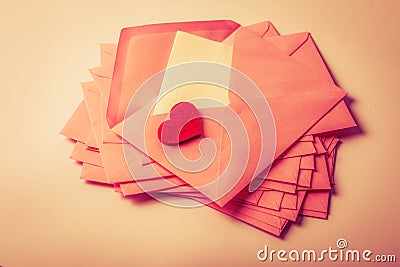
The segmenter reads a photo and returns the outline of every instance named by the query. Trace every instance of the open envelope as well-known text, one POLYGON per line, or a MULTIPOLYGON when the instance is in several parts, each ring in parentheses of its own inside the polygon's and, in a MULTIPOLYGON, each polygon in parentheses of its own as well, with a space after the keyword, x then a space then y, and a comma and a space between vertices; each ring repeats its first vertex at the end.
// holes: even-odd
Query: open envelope
MULTIPOLYGON (((105 67, 105 71, 100 68, 92 69, 91 72, 96 82, 102 88, 109 86, 109 81, 103 78, 112 76, 111 92, 108 97, 105 92, 108 102, 105 106, 107 113, 108 121, 113 120, 117 120, 118 114, 125 114, 127 103, 123 102, 128 98, 133 95, 134 91, 126 89, 137 86, 151 75, 164 68, 166 63, 161 58, 168 60, 169 51, 168 42, 172 45, 175 34, 177 30, 184 30, 215 40, 222 40, 240 25, 230 21, 212 21, 209 22, 173 23, 130 28, 124 29, 121 33, 116 62, 114 69, 114 74, 110 73, 106 74, 110 67, 105 67), (135 52, 139 50, 143 52, 147 50, 145 62, 135 52), (139 78, 138 69, 143 75, 139 78), (132 56, 126 57, 133 51, 132 56), (143 63, 148 61, 148 65, 143 63)), ((119 137, 109 130, 108 123, 102 123, 105 125, 103 135, 103 145, 101 149, 105 151, 103 160, 109 181, 115 183, 120 183, 133 181, 123 157, 123 146, 119 137)), ((146 178, 155 178, 153 177, 145 177, 146 171, 144 169, 141 175, 135 179, 146 178)), ((110 92, 110 87, 103 90, 110 92)), ((102 61, 102 64, 112 61, 102 61)), ((140 152, 136 157, 141 157, 140 152)))
MULTIPOLYGON (((105 71, 98 75, 94 75, 95 79, 98 80, 99 78, 108 77, 103 73, 107 73, 107 71, 105 71)), ((115 155, 118 153, 105 153, 106 155, 108 154, 112 157, 111 158, 115 159, 115 155)), ((132 188, 132 186, 127 186, 129 185, 124 184, 124 188, 127 189, 132 188)), ((118 176, 122 178, 125 177, 130 177, 128 173, 128 175, 125 174, 125 175, 118 176)), ((301 46, 300 48, 296 51, 301 51, 301 46)), ((102 56, 102 62, 103 61, 104 61, 103 59, 106 58, 102 56)), ((129 194, 129 190, 128 191, 124 191, 129 194)), ((108 74, 110 78, 111 75, 112 74, 108 74)), ((143 192, 140 190, 136 192, 143 192)), ((117 163, 119 162, 117 161, 113 161, 117 163)), ((292 56, 296 54, 295 52, 292 56)), ((114 166, 114 164, 110 164, 113 166, 114 166)), ((275 187, 270 187, 273 188, 275 187)), ((111 62, 110 60, 109 62, 111 62)), ((109 67, 108 69, 110 69, 109 67)), ((137 186, 136 187, 137 189, 137 186)))
MULTIPOLYGON (((301 59, 306 63, 313 62, 319 62, 318 60, 314 60, 313 57, 319 58, 318 52, 312 42, 311 38, 307 38, 306 41, 296 37, 295 35, 289 35, 291 38, 285 38, 285 42, 289 43, 289 45, 281 42, 280 45, 285 44, 286 47, 296 47, 293 52, 286 48, 286 51, 289 52, 292 57, 296 56, 301 59), (308 55, 307 59, 304 55, 308 55), (302 51, 306 49, 306 52, 302 51)), ((122 147, 106 146, 110 148, 115 147, 112 150, 113 157, 111 157, 112 164, 107 164, 116 171, 110 171, 109 176, 114 182, 124 182, 132 180, 126 167, 124 169, 124 161, 113 160, 117 155, 122 153, 122 147), (120 167, 119 161, 122 165, 120 167)), ((112 74, 110 64, 105 64, 100 68, 92 69, 91 71, 94 78, 99 85, 109 91, 110 81, 112 74)), ((253 29, 254 29, 265 36, 275 36, 277 33, 271 23, 267 22, 263 22, 247 27, 253 29)), ((107 53, 102 53, 102 60, 102 65, 104 61, 111 63, 113 58, 114 57, 107 57, 111 60, 106 61, 104 58, 108 58, 104 55, 112 55, 112 51, 107 53)), ((354 124, 353 120, 352 123, 343 125, 342 127, 349 127, 354 124)), ((346 117, 351 119, 351 116, 344 116, 344 114, 340 117, 346 117)), ((325 67, 323 66, 323 70, 328 73, 325 67)), ((316 69, 319 65, 318 64, 312 69, 316 69)), ((102 51, 107 47, 102 46, 102 51)), ((117 143, 122 141, 117 139, 117 143)), ((104 98, 108 98, 107 94, 104 98)), ((108 130, 105 135, 110 132, 108 130)), ((75 128, 69 127, 75 129, 75 128)))
POLYGON ((148 25, 136 27, 126 28, 121 31, 118 50, 116 58, 110 95, 107 112, 107 118, 110 128, 123 120, 127 106, 134 92, 130 88, 134 88, 140 85, 152 75, 165 68, 174 39, 176 31, 183 31, 207 38, 211 40, 222 41, 240 26, 236 22, 225 20, 219 21, 210 21, 188 22, 171 23, 148 25), (140 61, 140 72, 136 67, 140 61), (138 50, 142 53, 136 53, 138 50))
MULTIPOLYGON (((133 180, 125 164, 123 156, 123 147, 121 139, 111 132, 107 122, 102 122, 103 131, 100 150, 107 174, 108 181, 114 183, 120 183, 133 180)), ((116 45, 101 44, 101 66, 90 70, 93 78, 100 89, 100 93, 103 99, 102 106, 102 111, 106 111, 108 105, 110 94, 111 77, 117 78, 118 74, 113 76, 112 72, 114 67, 116 45)), ((63 129, 62 134, 70 137, 75 140, 79 140, 85 142, 87 138, 87 131, 85 127, 90 127, 88 115, 82 116, 81 112, 87 112, 83 102, 63 129), (79 129, 83 130, 79 133, 84 136, 76 138, 76 133, 79 129), (83 123, 83 118, 87 118, 83 123)), ((198 33, 204 36, 210 36, 217 39, 223 32, 232 28, 235 23, 222 21, 214 22, 210 23, 179 23, 169 24, 168 28, 172 33, 172 28, 183 29, 188 29, 187 27, 198 30, 207 29, 205 32, 198 33)), ((123 50, 124 45, 123 36, 134 36, 143 35, 151 33, 156 29, 160 30, 160 27, 153 26, 149 27, 147 26, 139 31, 133 30, 124 30, 119 45, 119 50, 123 50)), ((145 167, 141 176, 135 178, 154 178, 146 175, 147 174, 145 167)), ((118 59, 116 70, 118 72, 119 67, 123 65, 118 59)), ((132 63, 128 62, 126 65, 129 67, 132 63)), ((139 152, 138 157, 144 157, 139 152)), ((135 44, 130 47, 136 49, 135 44)), ((119 90, 114 90, 114 95, 119 90)), ((142 46, 147 46, 145 42, 142 46)), ((120 51, 118 54, 124 53, 120 51)), ((114 102, 110 99, 110 103, 114 102)))
MULTIPOLYGON (((125 174, 120 175, 116 176, 120 178, 127 180, 126 179, 130 180, 131 179, 129 175, 129 174, 126 173, 126 167, 125 170, 125 174)), ((99 75, 94 75, 94 77, 97 77, 98 80, 100 75, 101 77, 103 74, 99 75)), ((116 153, 111 153, 112 154, 114 155, 113 158, 115 158, 116 153)), ((301 51, 301 47, 296 51, 301 51)), ((110 164, 113 166, 115 166, 115 164, 110 164)), ((294 55, 297 53, 293 53, 295 54, 292 54, 292 56, 294 55)), ((117 161, 113 161, 117 163, 119 162, 117 161)), ((125 168, 119 168, 122 170, 125 168)), ((106 154, 110 154, 110 153, 106 153, 106 154)), ((118 150, 121 151, 123 150, 118 150)))
MULTIPOLYGON (((313 72, 309 68, 285 54, 267 41, 264 40, 251 31, 241 27, 234 34, 234 42, 231 66, 241 71, 255 82, 263 93, 271 108, 275 121, 277 136, 276 157, 278 157, 311 128, 347 94, 325 78, 313 72), (291 118, 293 122, 290 127, 287 127, 287 118, 291 118)), ((154 138, 156 130, 166 116, 150 116, 146 126, 146 134, 148 142, 147 153, 154 160, 192 186, 203 186, 199 182, 198 175, 204 176, 205 172, 197 175, 182 172, 170 164, 160 151, 162 151, 158 141, 154 138)), ((257 131, 250 131, 249 141, 253 148, 250 152, 251 158, 244 174, 234 188, 216 202, 222 206, 226 203, 247 185, 256 174, 256 168, 253 161, 259 157, 261 152, 257 151, 260 141, 257 136, 257 131)), ((252 115, 250 111, 246 108, 246 104, 242 102, 233 95, 229 95, 231 102, 230 107, 238 113, 241 118, 249 122, 252 115)), ((214 171, 227 161, 230 150, 226 149, 220 156, 219 161, 215 167, 208 169, 206 177, 216 178, 214 171)), ((222 132, 218 128, 215 132, 208 132, 215 137, 220 136, 219 143, 224 141, 222 132)), ((124 123, 135 123, 138 118, 133 115, 125 119, 124 123)), ((123 136, 133 145, 137 144, 136 136, 123 136)), ((210 198, 216 197, 211 192, 198 190, 210 198)), ((122 135, 122 127, 113 128, 118 134, 122 135)), ((196 151, 190 151, 190 147, 186 146, 189 150, 188 154, 196 155, 196 151)), ((254 129, 254 119, 252 124, 248 124, 254 129)), ((265 168, 272 162, 267 162, 265 168)))
MULTIPOLYGON (((216 204, 209 204, 209 206, 278 236, 290 220, 295 220, 298 214, 326 219, 329 204, 330 184, 334 182, 333 175, 334 159, 338 142, 336 130, 356 125, 343 101, 339 101, 304 134, 300 137, 274 161, 273 167, 259 188, 252 194, 245 188, 222 208, 216 204)), ((90 70, 95 82, 83 83, 85 100, 77 109, 62 131, 64 135, 78 141, 70 157, 83 162, 81 178, 90 181, 113 184, 115 191, 124 193, 126 195, 143 192, 141 187, 134 181, 124 161, 123 149, 133 145, 125 143, 121 137, 116 134, 121 126, 117 125, 112 132, 109 124, 105 120, 110 95, 116 51, 116 44, 101 45, 101 66, 90 70)), ((320 76, 333 83, 309 33, 301 33, 280 37, 270 22, 264 22, 246 27, 246 29, 265 39, 291 57, 301 62, 320 76)), ((194 199, 200 202, 208 202, 207 197, 140 151, 135 149, 135 169, 140 170, 138 178, 143 182, 154 184, 153 190, 159 194, 172 195, 194 199), (172 187, 159 186, 160 176, 172 182, 172 187), (159 173, 154 176, 153 168, 157 169, 159 173)), ((131 71, 124 73, 125 66, 135 71, 135 64, 131 65, 131 57, 122 58, 123 64, 119 64, 120 76, 124 84, 129 84, 136 77, 131 71)), ((126 92, 114 90, 114 99, 134 94, 135 87, 124 86, 126 92)), ((146 46, 144 42, 139 45, 125 46, 127 54, 132 49, 133 55, 138 52, 134 49, 146 46)), ((231 45, 235 42, 234 35, 230 35, 221 43, 231 45)), ((138 31, 134 38, 138 38, 132 43, 143 41, 140 35, 149 33, 138 31)), ((220 96, 220 100, 232 104, 228 97, 220 96)), ((163 115, 169 108, 156 112, 153 115, 163 115)), ((226 62, 221 62, 227 65, 232 65, 232 57, 226 62)), ((118 47, 124 47, 121 41, 118 47)), ((148 70, 154 70, 149 66, 148 70)))
MULTIPOLYGON (((304 34, 297 34, 284 36, 284 42, 279 42, 278 36, 271 44, 285 46, 282 49, 292 57, 296 57, 296 59, 305 63, 314 70, 318 70, 325 73, 324 77, 330 77, 325 65, 319 63, 323 62, 319 55, 314 43, 308 33, 304 34)), ((342 123, 339 128, 353 127, 355 124, 351 116, 343 102, 339 102, 339 104, 332 109, 325 117, 337 110, 342 113, 336 115, 335 119, 329 121, 338 121, 337 117, 342 119, 338 122, 342 123)), ((270 36, 275 36, 277 33, 273 26, 268 22, 264 22, 247 27, 249 28, 256 29, 260 34, 265 33, 264 37, 268 36, 267 40, 271 40, 270 36)), ((330 129, 330 124, 320 126, 318 130, 322 132, 330 129)), ((120 178, 125 177, 128 181, 131 177, 126 174, 126 167, 125 170, 125 174, 117 176, 120 178)), ((323 122, 322 118, 312 129, 315 128, 323 122)), ((128 83, 129 79, 125 82, 128 83)), ((124 168, 121 168, 122 171, 124 168)), ((127 181, 125 180, 121 182, 127 181)))

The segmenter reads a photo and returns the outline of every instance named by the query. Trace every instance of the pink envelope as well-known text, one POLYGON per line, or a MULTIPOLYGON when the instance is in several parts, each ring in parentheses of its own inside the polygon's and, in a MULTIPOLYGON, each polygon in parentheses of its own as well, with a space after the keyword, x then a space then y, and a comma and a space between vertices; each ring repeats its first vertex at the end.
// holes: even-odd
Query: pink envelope
POLYGON ((316 153, 317 155, 326 153, 327 152, 323 144, 318 135, 314 135, 314 144, 316 151, 316 153))
POLYGON ((291 209, 296 209, 297 205, 298 194, 294 194, 284 193, 284 196, 281 205, 282 208, 291 209))
MULTIPOLYGON (((257 213, 259 217, 264 215, 262 214, 266 214, 275 216, 292 221, 296 221, 297 217, 299 214, 300 209, 306 194, 306 192, 302 191, 301 190, 298 194, 298 198, 296 210, 282 208, 278 211, 267 208, 246 204, 241 204, 239 205, 234 202, 232 202, 233 206, 233 209, 238 210, 246 208, 249 213, 252 211, 257 213)), ((232 209, 232 207, 228 205, 228 209, 232 209)))
POLYGON ((319 155, 315 157, 315 169, 312 173, 312 175, 310 187, 301 186, 299 185, 297 186, 297 190, 329 190, 331 189, 331 185, 326 162, 325 155, 319 155))
POLYGON ((311 155, 316 153, 315 144, 314 146, 313 141, 299 141, 297 142, 296 142, 279 157, 281 159, 295 157, 307 155, 311 155))
POLYGON ((216 41, 222 41, 241 25, 235 22, 226 20, 219 21, 210 21, 188 22, 157 24, 126 28, 121 31, 116 58, 110 96, 108 103, 107 116, 108 124, 112 127, 121 122, 124 118, 127 106, 134 92, 131 88, 136 88, 154 74, 166 67, 169 56, 169 51, 171 50, 176 31, 183 31, 216 41), (137 67, 140 62, 140 74, 137 67))
MULTIPOLYGON (((297 50, 299 51, 302 47, 301 47, 297 50)), ((269 22, 268 25, 270 25, 269 22)), ((103 57, 102 56, 102 58, 103 58, 103 57)), ((123 177, 123 176, 122 175, 122 177, 123 177)))
MULTIPOLYGON (((278 157, 294 143, 343 98, 346 94, 345 92, 331 83, 315 74, 299 62, 286 55, 252 32, 241 27, 234 34, 234 40, 235 44, 233 48, 232 66, 251 78, 263 92, 271 108, 276 126, 277 140, 275 157, 278 157), (293 119, 290 128, 286 125, 288 117, 293 119), (290 77, 284 74, 290 72, 290 77), (319 105, 312 105, 317 101, 319 105), (286 106, 281 104, 286 102, 286 106)), ((147 121, 146 128, 147 139, 146 146, 148 155, 167 169, 192 186, 203 186, 199 182, 205 182, 204 177, 213 178, 210 172, 214 169, 220 169, 217 165, 203 170, 208 173, 190 173, 184 172, 172 165, 161 151, 158 140, 150 140, 162 120, 162 116, 150 116, 147 121), (200 174, 203 178, 202 180, 197 179, 200 174)), ((248 184, 253 177, 255 169, 250 165, 255 162, 251 158, 244 174, 235 187, 216 202, 223 206, 248 184)), ((231 99, 230 107, 249 124, 249 115, 239 110, 247 107, 241 103, 231 99)), ((258 136, 256 131, 247 132, 256 136, 248 138, 253 149, 250 153, 250 157, 258 157, 256 150, 261 147, 250 142, 261 142, 253 138, 258 136)), ((212 200, 214 194, 220 194, 206 187, 198 187, 199 191, 212 200)), ((140 147, 137 142, 141 142, 135 134, 123 137, 134 146, 140 147)), ((224 164, 226 155, 230 156, 230 151, 224 152, 220 149, 221 155, 217 164, 224 164)), ((137 112, 125 119, 124 123, 134 124, 137 112)), ((120 136, 123 128, 119 125, 113 129, 120 136)), ((187 150, 198 148, 193 146, 181 146, 187 150)), ((213 130, 206 126, 205 130, 213 130)), ((212 136, 213 132, 205 133, 212 136)), ((220 184, 217 188, 224 188, 220 184)), ((234 97, 231 93, 228 97, 234 97)), ((251 129, 257 129, 253 125, 251 129)))
POLYGON ((279 211, 281 209, 281 205, 284 197, 284 193, 279 191, 271 190, 267 190, 269 191, 264 191, 259 201, 257 206, 259 206, 265 208, 279 211))
POLYGON ((63 128, 60 133, 61 134, 69 138, 82 143, 85 143, 89 132, 91 129, 90 121, 87 109, 83 100, 78 106, 63 128))
POLYGON ((100 154, 99 152, 95 152, 91 150, 86 149, 86 148, 85 144, 78 141, 77 141, 73 150, 70 156, 71 159, 81 162, 83 162, 87 163, 101 167, 103 167, 100 154))
POLYGON ((323 219, 327 219, 328 213, 329 204, 330 196, 330 191, 314 191, 316 192, 311 191, 313 192, 308 192, 305 199, 301 211, 300 209, 300 214, 306 216, 319 218, 323 219))
MULTIPOLYGON (((123 181, 124 177, 126 180, 126 178, 130 179, 126 172, 126 170, 121 172, 123 173, 119 175, 116 175, 116 176, 121 178, 123 181)), ((112 154, 116 155, 116 153, 106 153, 111 155, 112 154)), ((103 74, 103 73, 100 75, 105 76, 107 76, 103 74)), ((272 25, 269 23, 267 23, 267 25, 272 25)), ((113 166, 115 166, 115 164, 110 164, 113 166)), ((272 27, 268 26, 270 30, 270 28, 272 27)), ((260 25, 263 23, 258 24, 260 25)), ((111 54, 110 52, 109 54, 111 54)), ((99 77, 98 75, 97 77, 99 77)), ((119 151, 121 151, 120 149, 119 151)), ((114 150, 113 152, 115 152, 114 150)))
MULTIPOLYGON (((115 145, 112 143, 122 143, 120 138, 114 139, 110 140, 112 144, 108 144, 109 140, 105 142, 102 148, 103 152, 102 154, 105 164, 106 168, 107 176, 110 182, 120 182, 131 181, 132 179, 128 170, 124 164, 120 166, 119 162, 124 163, 123 155, 122 150, 123 149, 121 144, 115 145)), ((101 45, 101 60, 103 67, 91 69, 91 73, 98 86, 102 89, 101 92, 103 97, 107 99, 107 94, 109 91, 111 72, 112 68, 108 66, 112 61, 113 55, 113 49, 115 49, 115 45, 101 45), (110 48, 111 52, 105 50, 110 48)), ((110 136, 111 132, 103 125, 103 136, 110 136)), ((147 172, 144 170, 145 173, 143 175, 147 172)))
MULTIPOLYGON (((319 55, 314 43, 312 39, 308 33, 303 34, 298 34, 290 36, 295 40, 296 35, 300 38, 298 42, 291 43, 284 48, 287 52, 291 53, 291 56, 295 56, 299 60, 303 59, 308 65, 314 69, 322 69, 321 73, 322 72, 330 79, 329 73, 324 65, 322 60, 319 55), (308 60, 304 60, 305 57, 310 57, 308 56, 313 55, 317 60, 313 61, 308 60), (300 39, 305 36, 303 40, 300 39)), ((343 114, 338 118, 346 118, 343 121, 343 125, 347 125, 341 127, 351 127, 355 125, 355 124, 351 116, 343 102, 340 102, 337 107, 334 108, 335 112, 341 109, 343 114)), ((308 161, 312 166, 307 167, 313 169, 313 161, 308 161)), ((317 131, 324 131, 328 129, 327 128, 320 130, 317 131)), ((322 121, 318 122, 321 123, 322 121)))
MULTIPOLYGON (((275 37, 269 37, 267 40, 283 51, 302 63, 325 78, 333 83, 334 82, 311 36, 307 31, 303 33, 298 33, 275 37)), ((340 101, 331 111, 309 130, 308 134, 312 134, 353 127, 357 125, 356 124, 344 101, 340 101)))
MULTIPOLYGON (((278 235, 287 223, 287 219, 282 219, 273 215, 266 213, 262 213, 267 217, 262 217, 264 223, 258 219, 262 218, 254 214, 254 210, 246 211, 247 207, 240 207, 240 211, 236 214, 226 210, 224 212, 255 226, 278 235), (278 218, 279 222, 275 221, 278 218)), ((313 134, 326 131, 331 128, 336 129, 350 127, 355 125, 351 116, 344 116, 344 119, 336 123, 341 127, 335 128, 330 126, 329 121, 323 119, 331 117, 328 116, 334 114, 333 118, 337 121, 337 116, 349 113, 346 106, 342 100, 325 116, 313 127, 308 132, 313 134)), ((316 145, 319 146, 318 154, 322 154, 321 143, 326 151, 325 155, 328 177, 332 171, 329 162, 333 163, 338 139, 334 136, 326 138, 318 137, 320 142, 316 145)), ((80 131, 74 132, 74 127, 67 127, 78 123, 72 122, 66 125, 62 132, 67 136, 73 136, 75 141, 80 139, 87 146, 91 146, 96 149, 97 139, 93 131, 86 131, 88 134, 85 138, 83 134, 85 131, 80 131)), ((315 198, 307 198, 309 194, 320 193, 319 191, 310 191, 305 198, 303 207, 299 212, 304 215, 323 218, 328 213, 322 209, 323 205, 315 207, 315 198)), ((107 182, 105 171, 101 167, 85 163, 83 165, 82 176, 90 180, 99 180, 99 182, 107 182)), ((102 65, 109 66, 114 63, 112 59, 115 54, 115 45, 105 45, 102 49, 102 65), (106 49, 113 50, 114 48, 114 53, 103 53, 106 49)), ((297 195, 284 193, 280 206, 284 209, 296 209, 297 203, 297 195)), ((75 155, 84 161, 91 161, 93 164, 93 154, 91 150, 83 151, 84 144, 79 141, 75 148, 79 155, 75 155), (82 157, 79 153, 82 153, 82 157)), ((300 162, 300 170, 315 170, 314 157, 312 152, 310 156, 302 156, 300 162)), ((105 81, 110 84, 109 78, 110 68, 104 68, 100 67, 92 70, 96 73, 96 81, 101 80, 105 81)), ((277 33, 272 24, 268 23, 264 25, 261 23, 247 27, 258 34, 267 36, 268 31, 263 33, 263 28, 271 29, 277 33)), ((298 59, 307 54, 297 53, 304 47, 314 47, 308 46, 308 42, 313 42, 310 35, 303 44, 293 51, 291 55, 297 54, 298 59)), ((195 192, 186 192, 179 194, 182 196, 193 197, 202 197, 195 192)), ((116 134, 114 138, 106 139, 105 142, 118 143, 122 141, 116 134)), ((309 142, 310 135, 306 135, 297 140, 300 142, 309 142)), ((141 160, 142 165, 152 164, 147 157, 143 157, 141 160)), ((85 112, 80 105, 74 113, 84 114, 85 112)), ((76 115, 71 118, 72 121, 82 119, 82 115, 76 115)), ((121 192, 121 184, 115 184, 115 190, 121 192)), ((107 93, 101 94, 107 105, 107 93)), ((169 188, 162 190, 173 192, 178 188, 169 188)), ((257 196, 257 204, 264 192, 258 191, 262 193, 257 196)), ((254 202, 248 202, 248 204, 254 204, 254 202)), ((106 133, 112 135, 107 130, 106 133)), ((270 206, 269 209, 274 209, 270 206)), ((276 181, 269 181, 273 183, 276 181)), ((125 183, 128 185, 132 183, 125 183)), ((268 192, 275 192, 270 190, 268 192)))
POLYGON ((284 228, 287 224, 288 220, 275 216, 253 210, 246 207, 242 207, 238 208, 233 203, 229 203, 223 208, 213 203, 210 203, 209 206, 217 211, 222 212, 246 223, 262 230, 268 232, 277 236, 279 236, 284 228))
POLYGON ((298 179, 300 168, 300 163, 301 157, 291 157, 293 158, 289 158, 275 161, 266 178, 268 180, 278 181, 287 183, 296 184, 298 179))
POLYGON ((321 212, 306 210, 300 210, 300 212, 299 214, 304 216, 317 218, 320 219, 327 219, 328 215, 328 213, 326 212, 321 212))
POLYGON ((306 155, 301 157, 300 168, 301 169, 305 170, 310 169, 308 170, 313 170, 315 169, 314 162, 314 156, 312 155, 306 155))
POLYGON ((104 169, 105 168, 101 167, 86 163, 83 163, 83 165, 80 177, 81 179, 92 182, 96 182, 106 184, 108 184, 107 178, 105 174, 104 169))
POLYGON ((330 196, 330 191, 328 190, 326 191, 314 191, 308 192, 304 201, 302 208, 304 210, 308 210, 320 212, 327 212, 330 196))
POLYGON ((313 176, 314 170, 300 170, 299 174, 298 181, 297 185, 300 186, 310 188, 311 186, 311 181, 313 176))

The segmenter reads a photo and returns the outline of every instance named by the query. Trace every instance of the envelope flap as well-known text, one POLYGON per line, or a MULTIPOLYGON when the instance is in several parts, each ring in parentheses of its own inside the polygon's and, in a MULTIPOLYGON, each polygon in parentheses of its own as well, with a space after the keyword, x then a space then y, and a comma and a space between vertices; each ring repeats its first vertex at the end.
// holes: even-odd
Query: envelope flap
POLYGON ((270 106, 275 122, 277 135, 276 158, 282 153, 292 144, 309 129, 340 101, 347 94, 342 89, 336 86, 317 74, 301 63, 287 55, 267 41, 259 37, 252 32, 242 27, 235 32, 235 42, 232 61, 232 66, 242 72, 255 82, 266 98, 270 106), (291 124, 289 128, 287 124, 289 120, 291 124))
MULTIPOLYGON (((149 25, 127 28, 123 29, 120 35, 115 63, 108 109, 107 110, 107 120, 111 128, 121 121, 122 121, 125 111, 124 107, 120 108, 121 94, 127 89, 123 87, 123 82, 126 82, 126 63, 129 61, 128 54, 131 38, 141 35, 163 33, 174 33, 179 30, 195 34, 216 41, 222 41, 231 33, 240 26, 240 25, 233 21, 225 20, 219 20, 217 21, 208 21, 188 22, 170 23, 149 25)), ((172 46, 173 38, 170 44, 163 42, 161 48, 155 51, 156 52, 165 51, 168 55, 169 53, 168 47, 172 46)), ((162 66, 165 67, 166 63, 162 66)), ((151 55, 151 53, 145 55, 151 55)), ((149 78, 151 75, 147 75, 149 78)))
POLYGON ((329 191, 323 191, 319 192, 308 192, 304 201, 302 209, 315 211, 322 212, 326 212, 328 208, 330 193, 329 191))
POLYGON ((279 36, 280 35, 278 31, 274 26, 272 23, 272 22, 269 21, 268 24, 268 28, 262 36, 264 38, 279 36))
POLYGON ((298 33, 285 35, 274 37, 270 37, 265 40, 267 40, 276 47, 277 47, 285 53, 290 56, 292 54, 304 44, 308 39, 310 35, 308 32, 300 32, 302 33, 298 33))
POLYGON ((114 43, 102 43, 104 44, 100 44, 100 48, 102 52, 103 51, 108 54, 114 57, 115 58, 117 51, 117 49, 118 45, 114 43))
POLYGON ((59 133, 71 139, 85 143, 87 136, 88 132, 91 131, 91 127, 89 114, 85 103, 83 99, 70 118, 59 133))
MULTIPOLYGON (((264 36, 270 29, 271 28, 271 24, 270 21, 266 20, 258 23, 247 26, 245 27, 248 29, 254 32, 258 35, 260 36, 264 36)), ((274 34, 277 32, 274 31, 270 31, 274 34)), ((275 34, 277 35, 279 34, 275 34)))
POLYGON ((117 46, 116 44, 101 44, 100 47, 100 58, 101 66, 107 70, 107 72, 112 74, 113 71, 116 54, 116 50, 117 46))

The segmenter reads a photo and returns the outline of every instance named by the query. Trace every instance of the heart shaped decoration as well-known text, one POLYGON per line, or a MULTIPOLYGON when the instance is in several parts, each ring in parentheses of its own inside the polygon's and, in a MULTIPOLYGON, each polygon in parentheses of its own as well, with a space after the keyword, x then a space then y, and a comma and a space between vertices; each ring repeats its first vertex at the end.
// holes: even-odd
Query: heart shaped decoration
POLYGON ((199 113, 196 107, 192 104, 188 102, 179 102, 171 108, 170 113, 170 119, 165 121, 159 126, 158 131, 158 137, 160 141, 164 144, 169 145, 177 145, 181 143, 202 135, 203 131, 202 121, 199 113))

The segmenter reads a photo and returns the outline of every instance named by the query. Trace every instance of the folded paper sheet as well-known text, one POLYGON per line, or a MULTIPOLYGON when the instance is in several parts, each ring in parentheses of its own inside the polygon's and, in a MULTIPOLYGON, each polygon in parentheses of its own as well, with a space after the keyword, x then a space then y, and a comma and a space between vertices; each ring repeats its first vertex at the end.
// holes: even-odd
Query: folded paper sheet
MULTIPOLYGON (((346 93, 334 83, 310 34, 298 33, 280 36, 272 23, 267 21, 244 27, 232 21, 207 21, 148 25, 123 29, 118 44, 105 44, 100 46, 101 65, 90 70, 93 81, 81 83, 84 98, 61 131, 63 135, 76 141, 70 158, 83 163, 80 177, 84 180, 113 185, 114 190, 126 196, 146 193, 160 197, 189 200, 210 207, 269 233, 279 236, 288 225, 300 216, 306 216, 327 219, 330 197, 335 182, 334 172, 339 130, 356 126, 354 121, 343 99, 346 93), (171 89, 163 87, 171 78, 170 68, 194 62, 209 62, 240 71, 256 85, 268 105, 274 121, 275 141, 273 155, 269 161, 264 152, 262 129, 258 124, 263 124, 254 113, 254 108, 261 100, 253 99, 248 102, 229 89, 235 76, 229 71, 219 78, 220 84, 193 82, 171 89), (158 127, 169 118, 170 109, 179 102, 192 102, 202 115, 202 135, 179 145, 165 147, 157 137, 158 127), (202 155, 199 148, 204 139, 214 140, 215 154, 211 163, 200 171, 192 172, 182 168, 167 156, 168 151, 179 151, 185 158, 194 161, 202 155), (154 106, 147 107, 149 96, 141 93, 141 85, 165 69, 158 89, 153 96, 156 100, 154 106), (225 107, 230 108, 243 123, 243 130, 236 128, 233 133, 221 126, 232 119, 225 107), (231 160, 237 165, 245 163, 243 170, 236 168, 227 172, 231 160), (138 105, 131 106, 132 98, 140 96, 142 100, 138 105), (257 185, 254 190, 249 190, 249 184, 256 181, 257 185), (204 114, 212 114, 217 121, 206 118, 204 114), (232 144, 238 137, 241 141, 239 147, 232 144), (143 114, 147 109, 152 112, 143 120, 143 114), (213 101, 196 102, 196 99, 213 99, 213 101)), ((250 88, 240 88, 246 92, 250 88)))

